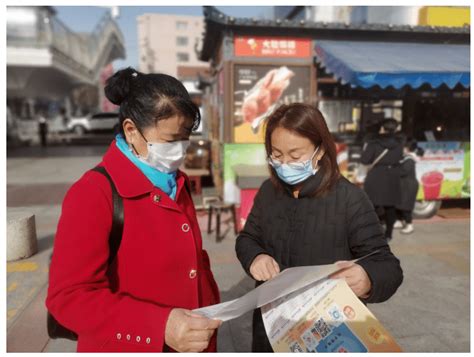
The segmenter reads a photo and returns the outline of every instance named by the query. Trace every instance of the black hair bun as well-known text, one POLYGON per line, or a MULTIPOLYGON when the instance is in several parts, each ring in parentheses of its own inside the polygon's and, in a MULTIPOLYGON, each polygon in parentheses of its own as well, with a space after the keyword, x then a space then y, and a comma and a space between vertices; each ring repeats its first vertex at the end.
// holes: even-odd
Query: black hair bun
POLYGON ((130 67, 118 71, 113 75, 107 79, 105 88, 104 89, 105 95, 109 101, 116 105, 120 105, 128 96, 130 92, 132 81, 136 79, 139 74, 134 68, 130 67))

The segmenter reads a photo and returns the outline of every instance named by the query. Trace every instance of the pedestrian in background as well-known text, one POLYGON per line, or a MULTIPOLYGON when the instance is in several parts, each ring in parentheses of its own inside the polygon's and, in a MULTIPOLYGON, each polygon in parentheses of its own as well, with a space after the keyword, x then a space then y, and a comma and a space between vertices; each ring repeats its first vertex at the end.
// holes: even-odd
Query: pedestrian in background
MULTIPOLYGON (((255 198, 254 203, 245 225, 236 240, 236 254, 243 268, 256 282, 256 286, 274 277, 282 270, 290 267, 339 263, 344 270, 331 277, 345 279, 349 286, 364 303, 384 302, 393 295, 402 282, 403 274, 399 261, 392 253, 384 237, 384 233, 372 204, 364 191, 350 182, 340 174, 336 158, 336 146, 321 112, 313 106, 300 103, 280 106, 267 120, 265 143, 271 178, 263 183, 255 198), (357 263, 343 262, 377 251, 373 255, 357 263)), ((255 309, 253 317, 252 352, 273 352, 265 330, 260 309, 255 309)))
POLYGON ((404 156, 400 163, 401 189, 401 196, 400 203, 396 206, 398 219, 402 228, 401 233, 406 234, 411 234, 414 230, 412 219, 412 217, 418 191, 419 185, 416 175, 416 162, 418 161, 418 157, 423 156, 424 152, 423 149, 419 148, 416 141, 410 140, 404 145, 404 156))
POLYGON ((389 242, 392 238, 393 226, 397 219, 396 210, 396 206, 400 204, 401 187, 400 170, 400 162, 403 157, 403 138, 396 134, 398 123, 395 119, 385 119, 382 123, 379 134, 374 138, 365 143, 361 158, 361 163, 365 165, 370 165, 375 163, 369 171, 364 182, 364 188, 377 211, 383 210, 384 219, 386 227, 385 232, 385 237, 389 242))
POLYGON ((38 121, 38 132, 41 146, 46 148, 47 144, 48 130, 48 126, 47 119, 46 119, 44 111, 43 112, 42 110, 38 112, 37 123, 38 121))
POLYGON ((112 186, 105 175, 92 170, 86 172, 70 189, 65 197, 54 243, 46 304, 49 312, 60 324, 78 335, 77 352, 150 352, 171 351, 190 352, 216 352, 217 327, 222 322, 205 318, 190 310, 219 303, 219 291, 210 268, 209 256, 202 246, 202 238, 189 188, 189 178, 178 170, 184 159, 191 132, 199 126, 200 114, 182 83, 173 77, 163 74, 144 74, 128 68, 119 71, 106 81, 105 94, 110 101, 119 106, 120 131, 99 164, 111 178, 112 186), (116 210, 119 206, 113 198, 114 186, 123 204, 123 226, 120 247, 110 263, 109 235, 112 229, 116 210))

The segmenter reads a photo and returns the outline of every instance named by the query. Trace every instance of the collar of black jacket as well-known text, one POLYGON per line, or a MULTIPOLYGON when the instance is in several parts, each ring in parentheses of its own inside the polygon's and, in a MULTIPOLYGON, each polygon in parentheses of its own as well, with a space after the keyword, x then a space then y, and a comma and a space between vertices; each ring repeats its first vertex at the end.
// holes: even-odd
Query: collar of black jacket
MULTIPOLYGON (((317 172, 313 175, 308 178, 304 181, 300 191, 299 194, 298 198, 302 198, 304 197, 311 196, 319 186, 321 184, 324 174, 322 168, 319 168, 317 172)), ((285 190, 292 198, 293 196, 293 186, 284 183, 285 190)))

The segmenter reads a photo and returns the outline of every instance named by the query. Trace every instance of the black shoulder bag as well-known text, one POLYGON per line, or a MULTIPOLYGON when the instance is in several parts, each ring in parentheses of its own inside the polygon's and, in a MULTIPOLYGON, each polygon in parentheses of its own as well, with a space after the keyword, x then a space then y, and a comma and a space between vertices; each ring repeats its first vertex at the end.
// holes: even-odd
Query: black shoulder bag
MULTIPOLYGON (((91 170, 99 173, 105 176, 108 180, 110 184, 112 192, 113 212, 112 226, 109 238, 109 257, 108 262, 109 266, 113 261, 117 254, 122 238, 124 217, 123 210, 123 202, 117 191, 115 186, 111 178, 103 166, 97 166, 91 170)), ((48 311, 47 318, 47 328, 49 337, 53 339, 62 338, 76 341, 78 337, 76 333, 62 326, 48 311)))

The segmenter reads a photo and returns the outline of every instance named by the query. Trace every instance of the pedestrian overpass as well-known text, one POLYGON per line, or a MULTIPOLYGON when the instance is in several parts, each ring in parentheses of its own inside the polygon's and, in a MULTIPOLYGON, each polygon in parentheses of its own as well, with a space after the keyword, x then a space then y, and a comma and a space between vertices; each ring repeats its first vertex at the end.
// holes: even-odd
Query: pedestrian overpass
POLYGON ((94 86, 98 84, 101 71, 109 63, 120 58, 125 58, 125 49, 123 35, 117 24, 108 12, 104 15, 91 33, 76 33, 72 31, 55 16, 55 11, 52 7, 44 6, 8 6, 7 11, 7 97, 12 98, 19 98, 38 97, 54 100, 61 99, 68 95, 73 88, 80 85, 87 84, 94 86))

